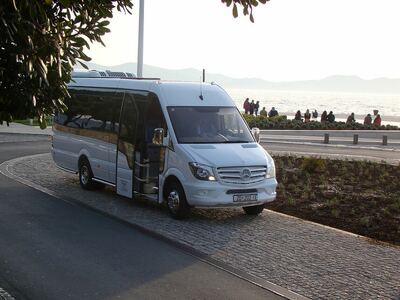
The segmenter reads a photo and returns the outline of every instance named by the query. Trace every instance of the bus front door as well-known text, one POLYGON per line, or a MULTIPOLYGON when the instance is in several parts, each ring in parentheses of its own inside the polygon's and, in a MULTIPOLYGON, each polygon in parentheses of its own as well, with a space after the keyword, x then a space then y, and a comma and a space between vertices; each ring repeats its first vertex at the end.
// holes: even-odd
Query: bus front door
POLYGON ((166 123, 160 105, 159 101, 156 95, 151 92, 146 98, 140 97, 135 97, 137 108, 139 113, 137 131, 135 153, 134 186, 134 192, 140 194, 151 200, 158 201, 159 175, 164 171, 164 164, 165 148, 153 143, 153 139, 154 131, 158 128, 163 128, 164 132, 166 131, 166 123))

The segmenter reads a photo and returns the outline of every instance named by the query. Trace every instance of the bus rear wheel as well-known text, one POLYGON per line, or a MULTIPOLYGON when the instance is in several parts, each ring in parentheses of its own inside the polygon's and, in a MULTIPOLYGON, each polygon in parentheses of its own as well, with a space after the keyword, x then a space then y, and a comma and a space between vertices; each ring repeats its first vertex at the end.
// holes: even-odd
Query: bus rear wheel
POLYGON ((185 194, 183 188, 179 182, 174 181, 169 184, 166 189, 166 198, 167 206, 171 216, 175 219, 181 220, 187 218, 190 214, 190 207, 187 202, 185 194))
POLYGON ((82 159, 79 165, 79 181, 82 188, 88 190, 94 190, 97 186, 96 182, 93 181, 93 175, 92 170, 90 164, 87 159, 82 159))

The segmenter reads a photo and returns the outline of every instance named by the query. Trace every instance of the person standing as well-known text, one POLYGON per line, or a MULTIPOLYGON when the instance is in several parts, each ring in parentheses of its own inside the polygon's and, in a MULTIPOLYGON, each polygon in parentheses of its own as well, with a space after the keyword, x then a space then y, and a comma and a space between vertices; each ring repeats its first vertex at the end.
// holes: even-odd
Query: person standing
POLYGON ((367 114, 367 115, 364 119, 364 125, 371 125, 372 123, 372 119, 371 114, 367 114))
POLYGON ((249 112, 251 116, 252 115, 254 114, 254 110, 255 104, 253 99, 250 104, 249 112))
POLYGON ((307 109, 304 115, 304 119, 305 123, 311 122, 310 121, 311 117, 311 113, 310 113, 309 109, 307 109))
POLYGON ((382 122, 380 115, 381 114, 377 114, 373 122, 374 126, 375 125, 381 126, 381 120, 382 122))
POLYGON ((295 120, 300 121, 302 121, 302 117, 301 112, 302 111, 298 110, 295 115, 294 121, 295 120))
POLYGON ((256 117, 258 115, 259 105, 259 101, 256 101, 255 105, 254 106, 254 111, 256 117))
POLYGON ((250 107, 249 98, 246 98, 243 105, 243 109, 245 110, 245 114, 248 114, 250 109, 250 107))
POLYGON ((318 117, 318 111, 315 109, 312 114, 312 117, 315 119, 319 118, 318 117))
POLYGON ((331 110, 327 117, 327 119, 329 123, 333 123, 335 121, 335 117, 332 111, 331 110))
POLYGON ((326 110, 324 111, 323 112, 321 116, 321 123, 323 124, 327 122, 328 121, 327 116, 327 111, 326 110))

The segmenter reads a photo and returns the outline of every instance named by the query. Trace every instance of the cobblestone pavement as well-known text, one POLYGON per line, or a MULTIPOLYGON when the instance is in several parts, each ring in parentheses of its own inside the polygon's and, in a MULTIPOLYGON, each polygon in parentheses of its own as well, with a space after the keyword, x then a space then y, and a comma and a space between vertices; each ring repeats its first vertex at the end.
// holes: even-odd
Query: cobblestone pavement
POLYGON ((80 188, 77 176, 62 171, 56 168, 49 154, 24 158, 9 164, 8 171, 24 179, 44 187, 62 196, 68 196, 127 221, 141 226, 196 249, 235 268, 266 280, 310 298, 317 299, 400 299, 400 248, 377 243, 364 238, 266 210, 258 217, 245 216, 241 209, 227 209, 209 210, 195 209, 190 219, 185 221, 177 221, 170 218, 163 207, 131 200, 116 195, 110 187, 102 191, 86 191, 80 188))
POLYGON ((0 300, 15 300, 15 298, 13 297, 6 291, 0 287, 0 300))

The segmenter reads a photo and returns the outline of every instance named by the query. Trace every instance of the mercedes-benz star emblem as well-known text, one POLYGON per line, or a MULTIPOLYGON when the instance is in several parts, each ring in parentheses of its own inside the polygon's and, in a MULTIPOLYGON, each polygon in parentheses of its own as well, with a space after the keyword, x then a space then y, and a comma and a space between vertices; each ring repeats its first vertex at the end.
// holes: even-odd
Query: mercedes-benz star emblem
POLYGON ((251 170, 250 170, 246 168, 242 170, 240 175, 242 180, 249 180, 251 177, 251 170))

